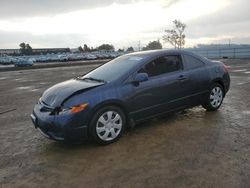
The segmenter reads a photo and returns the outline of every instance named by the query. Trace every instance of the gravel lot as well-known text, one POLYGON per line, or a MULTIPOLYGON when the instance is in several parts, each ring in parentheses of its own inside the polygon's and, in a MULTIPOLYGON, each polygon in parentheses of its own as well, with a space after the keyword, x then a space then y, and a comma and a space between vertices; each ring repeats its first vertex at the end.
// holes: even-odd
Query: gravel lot
POLYGON ((45 89, 57 83, 79 75, 91 69, 97 65, 50 68, 4 72, 0 72, 0 177, 0 188, 11 187, 123 187, 234 187, 240 188, 250 187, 250 65, 250 60, 226 60, 225 63, 230 66, 231 78, 231 88, 220 110, 216 112, 206 112, 203 108, 199 107, 168 115, 162 118, 152 120, 139 125, 133 130, 125 133, 119 141, 111 145, 101 147, 89 142, 81 144, 70 145, 49 140, 40 135, 38 131, 33 127, 29 117, 34 104, 45 89))

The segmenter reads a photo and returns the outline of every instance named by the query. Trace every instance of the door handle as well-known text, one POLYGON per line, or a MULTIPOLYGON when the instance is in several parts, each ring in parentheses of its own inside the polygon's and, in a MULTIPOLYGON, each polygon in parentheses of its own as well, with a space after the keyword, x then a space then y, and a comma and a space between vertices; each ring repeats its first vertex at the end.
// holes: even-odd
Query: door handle
POLYGON ((188 79, 186 76, 182 75, 181 74, 178 78, 179 81, 184 81, 188 79))

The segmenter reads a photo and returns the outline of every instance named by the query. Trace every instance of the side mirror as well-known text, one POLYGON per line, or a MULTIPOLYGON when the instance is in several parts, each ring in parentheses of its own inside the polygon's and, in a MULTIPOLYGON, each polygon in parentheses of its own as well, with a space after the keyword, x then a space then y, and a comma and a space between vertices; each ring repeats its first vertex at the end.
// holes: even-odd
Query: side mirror
POLYGON ((133 82, 138 83, 146 81, 149 79, 148 76, 148 74, 146 73, 138 73, 135 77, 133 82))

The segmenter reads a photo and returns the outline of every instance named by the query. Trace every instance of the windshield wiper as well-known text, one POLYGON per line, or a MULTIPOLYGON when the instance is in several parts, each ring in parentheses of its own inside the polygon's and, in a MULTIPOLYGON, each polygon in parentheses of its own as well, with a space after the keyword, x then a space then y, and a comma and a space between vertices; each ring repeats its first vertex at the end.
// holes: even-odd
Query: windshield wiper
POLYGON ((99 82, 103 82, 103 83, 107 82, 104 80, 91 77, 78 77, 75 79, 85 80, 89 80, 99 82))

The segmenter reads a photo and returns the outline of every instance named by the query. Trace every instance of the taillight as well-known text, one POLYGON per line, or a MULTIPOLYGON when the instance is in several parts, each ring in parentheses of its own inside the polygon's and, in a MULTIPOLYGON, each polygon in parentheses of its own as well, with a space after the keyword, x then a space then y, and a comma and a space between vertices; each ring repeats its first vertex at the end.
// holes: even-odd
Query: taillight
POLYGON ((228 65, 227 67, 224 63, 223 65, 224 71, 227 72, 228 72, 228 65))

